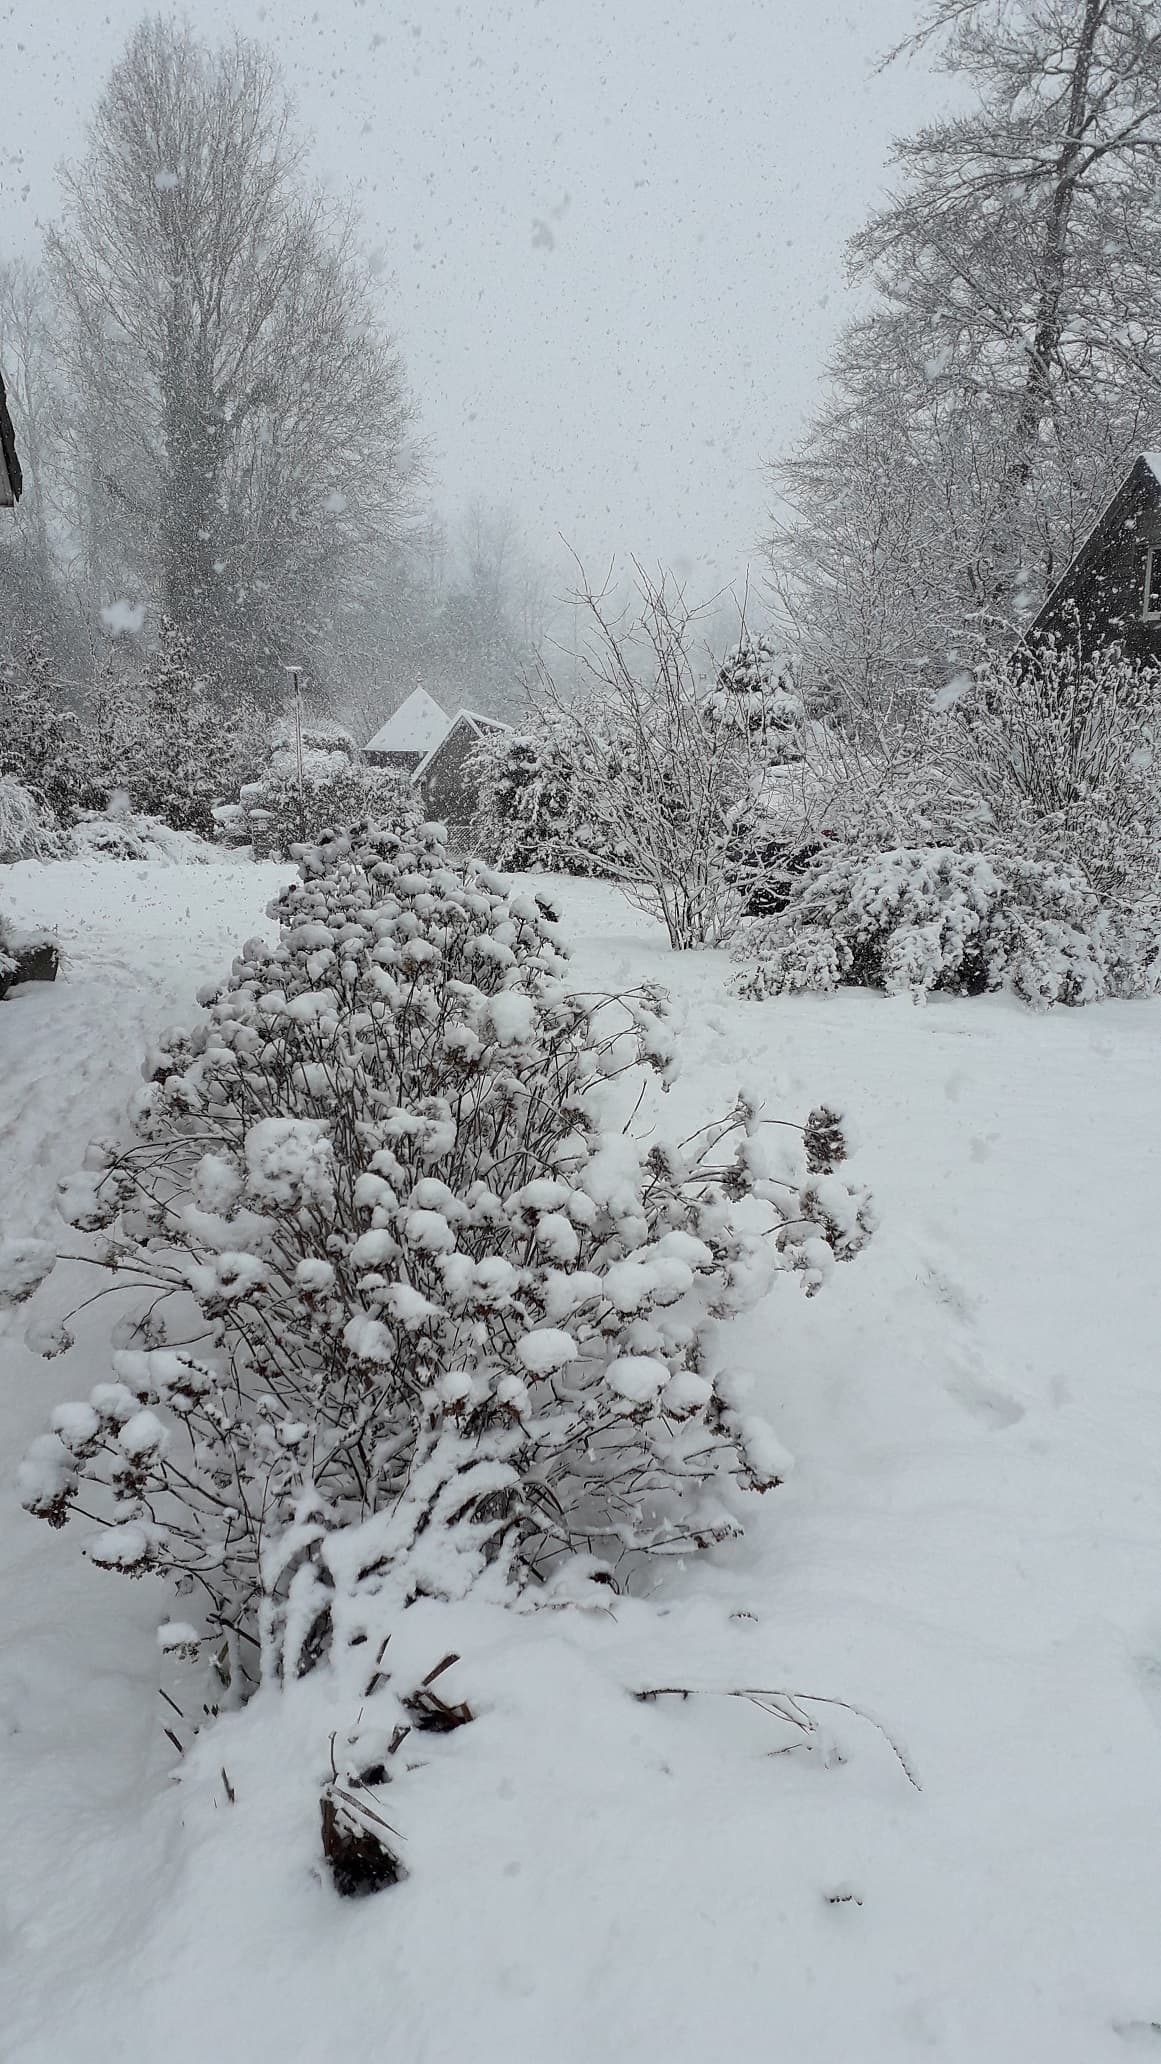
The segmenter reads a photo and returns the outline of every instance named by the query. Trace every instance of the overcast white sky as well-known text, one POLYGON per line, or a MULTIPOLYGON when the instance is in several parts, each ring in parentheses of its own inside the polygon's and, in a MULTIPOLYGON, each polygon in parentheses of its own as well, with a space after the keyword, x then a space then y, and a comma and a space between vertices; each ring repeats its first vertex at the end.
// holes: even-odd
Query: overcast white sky
MULTIPOLYGON (((211 37, 236 29, 267 39, 281 59, 328 181, 356 186, 371 247, 382 253, 393 313, 434 455, 436 499, 451 516, 475 492, 512 504, 540 550, 560 531, 593 566, 622 551, 692 569, 697 587, 741 575, 765 520, 762 461, 792 441, 813 403, 821 366, 846 309, 841 247, 884 185, 889 140, 933 110, 940 89, 915 65, 875 75, 875 60, 916 21, 914 0, 479 0, 189 0, 188 19, 211 37)), ((55 164, 82 147, 84 119, 142 7, 137 0, 1 0, 0 254, 29 251, 56 207, 55 164)))

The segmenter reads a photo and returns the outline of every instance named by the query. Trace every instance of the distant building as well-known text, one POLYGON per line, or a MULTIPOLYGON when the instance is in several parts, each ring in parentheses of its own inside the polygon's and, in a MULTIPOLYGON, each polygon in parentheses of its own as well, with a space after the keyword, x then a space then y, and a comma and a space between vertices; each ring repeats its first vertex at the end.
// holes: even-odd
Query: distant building
POLYGON ((451 720, 430 694, 418 687, 400 706, 370 740, 364 749, 364 758, 371 765, 393 767, 412 774, 447 734, 451 720))
POLYGON ((412 775, 412 785, 419 792, 425 812, 430 819, 445 823, 453 836, 465 837, 478 806, 478 788, 469 764, 470 756, 480 739, 489 733, 511 731, 512 727, 498 720, 462 709, 451 722, 444 736, 418 765, 412 775))
POLYGON ((1120 647, 1131 661, 1161 665, 1161 452, 1141 455, 1050 594, 1021 642, 1027 647, 1053 640, 1090 654, 1113 645, 1120 647))
POLYGON ((16 450, 14 430, 8 408, 3 379, 0 375, 0 507, 13 507, 22 493, 23 480, 16 450))

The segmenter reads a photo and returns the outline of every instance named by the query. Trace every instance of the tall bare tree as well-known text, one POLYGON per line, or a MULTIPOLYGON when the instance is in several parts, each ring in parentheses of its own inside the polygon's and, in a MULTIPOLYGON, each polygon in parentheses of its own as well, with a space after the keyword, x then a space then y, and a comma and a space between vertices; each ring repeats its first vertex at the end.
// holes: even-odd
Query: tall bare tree
POLYGON ((784 607, 822 668, 855 696, 861 671, 890 692, 1006 639, 1037 605, 1161 416, 1161 21, 1151 0, 934 0, 907 49, 921 47, 972 93, 974 105, 898 144, 899 190, 852 242, 852 272, 876 294, 870 313, 849 328, 837 356, 829 399, 803 447, 775 476, 784 502, 770 550, 784 607))
POLYGON ((0 352, 24 479, 23 494, 0 539, 0 594, 0 661, 19 663, 35 652, 51 659, 58 672, 69 678, 89 672, 90 654, 85 643, 80 612, 66 576, 65 513, 60 506, 58 465, 64 412, 56 361, 51 299, 42 269, 22 258, 0 264, 0 352))
POLYGON ((227 685, 272 690, 287 657, 323 668, 329 632, 400 532, 415 466, 410 407, 399 353, 382 324, 370 276, 359 261, 354 217, 308 182, 307 153, 276 66, 263 48, 242 38, 212 49, 189 30, 158 19, 139 26, 98 102, 84 159, 65 169, 65 218, 49 244, 65 316, 65 353, 76 396, 71 462, 79 498, 89 512, 86 541, 91 577, 107 591, 149 596, 227 685))

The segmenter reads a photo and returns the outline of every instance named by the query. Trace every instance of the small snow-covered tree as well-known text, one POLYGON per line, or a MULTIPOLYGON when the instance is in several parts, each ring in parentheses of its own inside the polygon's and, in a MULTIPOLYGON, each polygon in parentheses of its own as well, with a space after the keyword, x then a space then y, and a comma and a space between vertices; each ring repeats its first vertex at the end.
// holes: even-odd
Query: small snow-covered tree
POLYGON ((157 648, 147 656, 142 672, 107 687, 97 697, 96 732, 106 788, 127 792, 135 809, 179 829, 210 835, 214 828, 213 808, 256 774, 265 749, 266 723, 254 703, 241 699, 225 702, 198 667, 188 638, 168 620, 163 620, 157 648))
POLYGON ((66 1218, 103 1235, 96 1256, 114 1290, 146 1290, 136 1335, 86 1401, 60 1407, 24 1466, 24 1502, 55 1526, 77 1511, 97 1526, 86 1551, 104 1569, 166 1574, 197 1606, 198 1629, 230 1644, 239 1681, 299 1676, 327 1651, 364 1640, 416 1595, 455 1596, 480 1583, 504 1597, 565 1567, 619 1582, 640 1555, 699 1548, 740 1531, 734 1488, 766 1489, 782 1477, 787 1458, 748 1405, 722 1320, 763 1296, 778 1266, 796 1270, 809 1291, 862 1245, 872 1221, 866 1198, 833 1171, 845 1150, 834 1112, 815 1111, 804 1129, 769 1128, 749 1099, 678 1146, 636 1136, 625 1121, 647 1065, 667 1076, 673 1053, 657 996, 581 997, 568 991, 566 957, 550 911, 476 867, 453 867, 432 828, 339 836, 303 860, 304 879, 281 896, 279 943, 250 942, 192 1033, 171 1033, 152 1058, 130 1145, 97 1147, 62 1195, 66 1218))
POLYGON ((568 872, 579 875, 598 874, 608 871, 603 854, 611 853, 612 842, 604 824, 586 807, 576 779, 568 739, 569 728, 550 706, 536 713, 532 722, 519 732, 491 731, 483 733, 473 752, 471 761, 479 802, 472 829, 473 843, 490 863, 503 868, 568 872))
POLYGON ((767 765, 783 764, 803 758, 802 736, 805 714, 801 697, 795 689, 790 665, 768 632, 754 636, 743 626, 741 634, 720 665, 711 706, 720 722, 748 733, 767 765))

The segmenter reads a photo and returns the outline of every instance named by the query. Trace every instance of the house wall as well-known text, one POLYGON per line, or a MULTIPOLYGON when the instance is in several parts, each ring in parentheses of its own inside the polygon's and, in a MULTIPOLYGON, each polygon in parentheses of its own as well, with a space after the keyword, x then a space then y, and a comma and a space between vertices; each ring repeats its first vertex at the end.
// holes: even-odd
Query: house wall
POLYGON ((366 748, 363 756, 368 765, 394 768, 408 774, 412 773, 425 755, 421 752, 399 752, 374 750, 366 748))
POLYGON ((478 802, 478 786, 467 767, 468 758, 478 741, 475 733, 465 724, 451 736, 433 761, 421 783, 424 807, 430 818, 446 823, 450 829, 465 830, 475 814, 478 802))
POLYGON ((1150 544, 1161 546, 1161 488, 1139 467, 1112 503, 1100 527, 1095 549, 1082 564, 1071 569, 1038 619, 1028 642, 1054 636, 1066 645, 1079 639, 1086 652, 1117 642, 1133 660, 1161 665, 1161 621, 1145 621, 1143 615, 1146 556, 1150 544))

